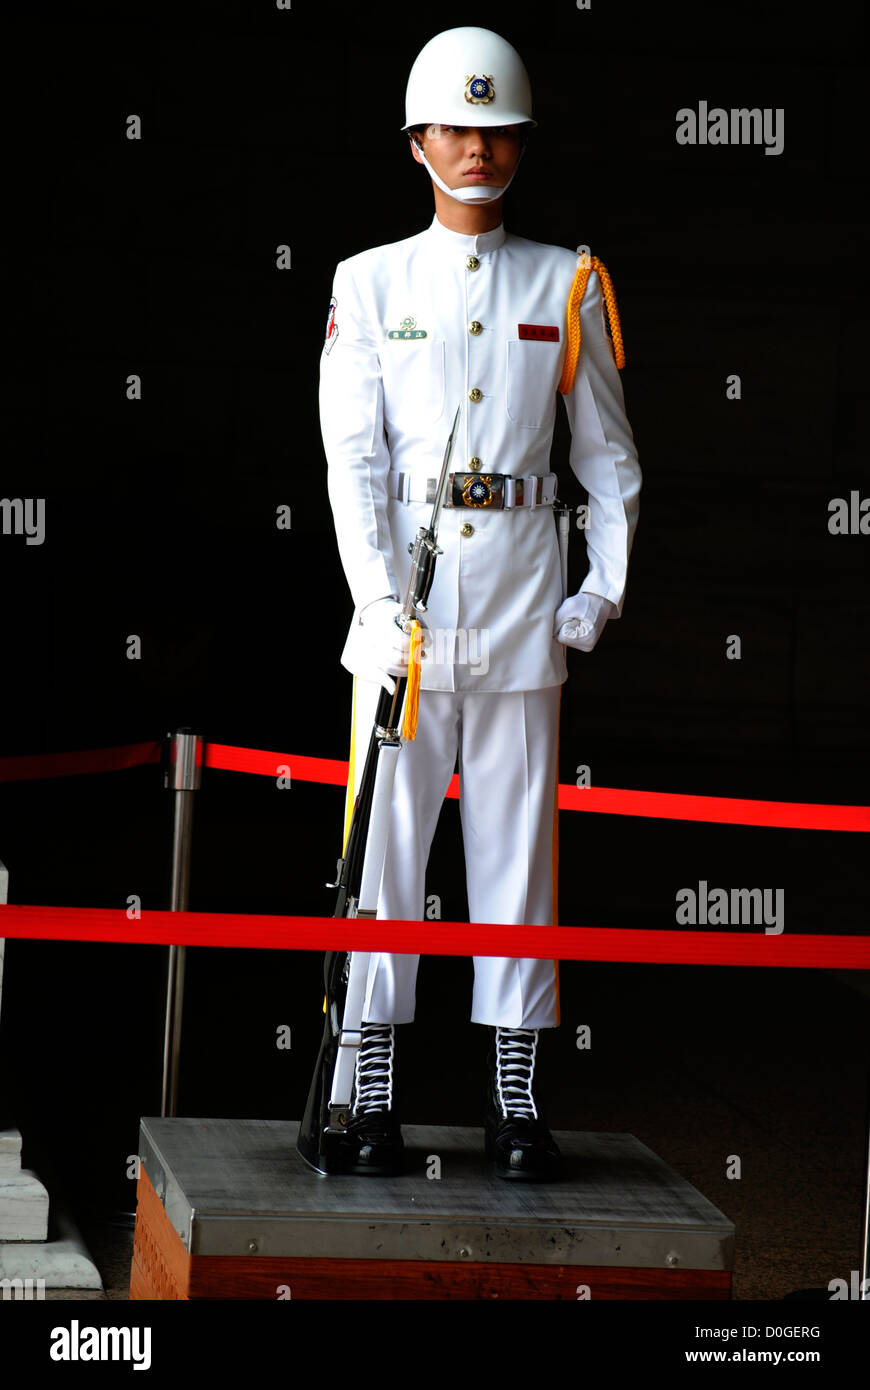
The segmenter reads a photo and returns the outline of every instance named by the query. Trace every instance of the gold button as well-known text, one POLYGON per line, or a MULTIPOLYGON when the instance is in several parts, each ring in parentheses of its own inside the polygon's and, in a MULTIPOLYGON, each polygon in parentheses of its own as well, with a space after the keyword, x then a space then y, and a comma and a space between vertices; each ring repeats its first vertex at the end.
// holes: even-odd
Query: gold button
POLYGON ((469 255, 466 260, 466 268, 470 271, 475 271, 479 269, 480 263, 479 259, 475 256, 469 255))
POLYGON ((469 333, 475 336, 479 335, 482 331, 482 324, 478 321, 472 321, 469 325, 469 333))
POLYGON ((466 522, 460 528, 460 532, 462 536, 467 538, 473 535, 474 529, 473 524, 466 522))
POLYGON ((480 470, 482 466, 482 460, 476 456, 472 456, 469 461, 469 466, 471 470, 476 471, 480 470))
POLYGON ((470 401, 477 403, 482 399, 483 395, 482 391, 478 388, 472 388, 468 394, 470 401))

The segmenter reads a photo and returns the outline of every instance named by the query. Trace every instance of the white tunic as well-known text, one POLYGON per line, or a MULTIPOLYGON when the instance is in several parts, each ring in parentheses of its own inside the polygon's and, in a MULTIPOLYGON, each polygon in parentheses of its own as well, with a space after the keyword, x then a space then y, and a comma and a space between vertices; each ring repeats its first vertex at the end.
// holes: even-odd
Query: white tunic
MULTIPOLYGON (((363 252, 337 265, 330 329, 322 354, 320 401, 329 493, 341 558, 356 609, 341 662, 356 675, 362 668, 358 615, 365 606, 392 593, 404 599, 409 569, 408 543, 431 517, 432 505, 388 496, 389 471, 437 479, 456 406, 462 401, 462 416, 450 471, 469 472, 472 456, 481 460, 480 475, 543 476, 549 472, 558 385, 565 356, 565 310, 578 259, 574 252, 506 234, 503 226, 476 236, 449 231, 436 217, 428 229, 412 238, 363 252), (532 336, 520 325, 557 330, 559 336, 532 336)), ((489 692, 531 690, 561 684, 567 675, 564 647, 553 636, 553 617, 562 599, 558 541, 552 507, 443 510, 438 538, 441 549, 425 621, 436 640, 421 667, 423 689, 489 692)), ((582 346, 573 390, 564 398, 572 434, 569 465, 589 494, 590 515, 585 534, 590 568, 581 589, 608 599, 621 612, 630 548, 637 518, 640 473, 618 373, 605 329, 600 281, 593 271, 581 306, 582 346)))

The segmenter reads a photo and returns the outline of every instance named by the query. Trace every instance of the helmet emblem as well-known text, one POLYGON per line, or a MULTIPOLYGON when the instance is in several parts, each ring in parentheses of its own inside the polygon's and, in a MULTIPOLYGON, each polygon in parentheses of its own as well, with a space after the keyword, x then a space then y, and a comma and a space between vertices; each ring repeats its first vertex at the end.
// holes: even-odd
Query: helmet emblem
POLYGON ((492 75, 484 76, 471 75, 466 77, 466 83, 464 95, 466 101, 472 104, 486 104, 494 100, 495 94, 492 75))

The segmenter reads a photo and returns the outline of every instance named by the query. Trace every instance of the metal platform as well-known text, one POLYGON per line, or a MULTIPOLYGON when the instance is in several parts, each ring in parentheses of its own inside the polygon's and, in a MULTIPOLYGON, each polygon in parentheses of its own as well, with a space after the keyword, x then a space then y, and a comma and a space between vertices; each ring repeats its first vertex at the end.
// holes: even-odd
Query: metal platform
POLYGON ((558 1267, 567 1288, 578 1271, 640 1271, 648 1271, 647 1287, 680 1273, 674 1287, 696 1286, 691 1271, 706 1272, 718 1292, 676 1296, 729 1297, 735 1227, 717 1208, 631 1134, 556 1132, 565 1163, 562 1180, 554 1184, 513 1183, 494 1176, 484 1155, 481 1129, 404 1126, 408 1171, 391 1179, 319 1175, 295 1152, 297 1122, 147 1117, 141 1121, 139 1150, 145 1174, 165 1213, 168 1238, 191 1263, 199 1260, 213 1272, 222 1259, 238 1281, 252 1257, 276 1276, 282 1261, 297 1274, 307 1260, 350 1273, 350 1262, 380 1262, 410 1275, 416 1261, 422 1266, 558 1267))

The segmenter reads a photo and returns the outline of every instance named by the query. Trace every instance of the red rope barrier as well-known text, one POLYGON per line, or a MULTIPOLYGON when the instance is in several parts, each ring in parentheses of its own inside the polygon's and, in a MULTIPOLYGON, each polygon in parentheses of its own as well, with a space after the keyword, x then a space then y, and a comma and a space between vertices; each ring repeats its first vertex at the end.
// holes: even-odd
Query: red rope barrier
POLYGON ((347 761, 343 761, 236 747, 213 743, 206 743, 204 763, 207 768, 242 772, 276 778, 281 775, 279 768, 290 768, 291 780, 307 781, 346 787, 349 765, 347 761))
MULTIPOLYGON (((559 784, 559 809, 608 814, 786 828, 870 831, 870 807, 754 800, 594 787, 580 788, 567 784, 559 784)), ((348 762, 207 744, 204 764, 211 768, 246 772, 276 777, 280 766, 289 767, 291 779, 347 786, 348 762)), ((459 798, 459 778, 454 774, 446 794, 448 798, 459 798)))
POLYGON ((399 953, 674 964, 851 969, 870 969, 870 936, 768 935, 761 932, 619 929, 346 919, 328 917, 206 913, 143 910, 139 918, 130 919, 125 909, 104 909, 9 905, 0 907, 0 935, 7 938, 94 941, 120 943, 275 949, 387 951, 399 953))
MULTIPOLYGON (((567 784, 559 784, 559 809, 596 813, 751 826, 839 831, 870 832, 870 806, 800 803, 596 787, 580 788, 567 784)), ((114 771, 161 760, 160 742, 59 754, 0 758, 0 782, 114 771)), ((289 775, 279 770, 290 768, 289 779, 345 787, 348 775, 348 762, 206 742, 204 764, 209 768, 273 777, 289 775)), ((459 798, 459 778, 454 774, 447 792, 448 798, 459 798)))
POLYGON ((559 808, 565 809, 655 818, 771 827, 870 832, 870 807, 786 802, 589 787, 583 789, 560 783, 559 790, 559 808))
POLYGON ((161 762, 161 741, 143 743, 98 749, 49 754, 0 757, 0 781, 22 781, 124 770, 134 766, 161 762))

